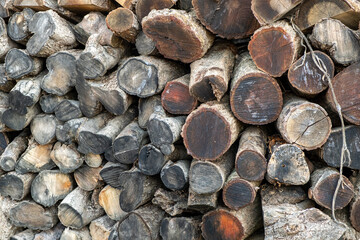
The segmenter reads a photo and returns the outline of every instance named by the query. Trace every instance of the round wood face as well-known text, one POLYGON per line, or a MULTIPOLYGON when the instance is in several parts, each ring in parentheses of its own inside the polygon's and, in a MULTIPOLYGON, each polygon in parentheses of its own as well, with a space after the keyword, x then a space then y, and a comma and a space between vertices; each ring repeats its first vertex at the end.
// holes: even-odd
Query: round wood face
POLYGON ((205 25, 207 29, 216 34, 224 38, 231 39, 235 39, 244 38, 250 36, 259 26, 259 25, 251 10, 251 0, 220 0, 216 1, 212 0, 194 0, 193 3, 195 10, 197 16, 201 22, 205 25))
POLYGON ((192 111, 195 106, 197 102, 197 101, 194 97, 190 95, 188 86, 185 85, 181 83, 173 82, 169 82, 166 86, 161 96, 162 98, 162 104, 165 109, 166 110, 170 113, 175 114, 188 114, 192 111))
POLYGON ((267 167, 266 159, 262 156, 256 152, 252 151, 243 151, 237 158, 235 164, 236 170, 238 174, 240 177, 250 181, 258 181, 263 179, 266 172, 266 165, 267 167))
POLYGON ((246 206, 250 204, 254 201, 256 193, 255 192, 252 187, 250 183, 244 180, 240 179, 236 179, 231 181, 224 187, 223 192, 223 198, 225 205, 232 209, 238 209, 246 206))
POLYGON ((292 63, 294 54, 294 48, 293 43, 288 33, 285 32, 283 28, 277 27, 271 27, 273 28, 268 28, 254 34, 248 46, 250 54, 257 67, 270 75, 275 77, 279 77, 289 68, 292 63))
POLYGON ((360 231, 360 201, 358 200, 354 202, 351 208, 350 214, 350 218, 352 226, 358 231, 360 231))

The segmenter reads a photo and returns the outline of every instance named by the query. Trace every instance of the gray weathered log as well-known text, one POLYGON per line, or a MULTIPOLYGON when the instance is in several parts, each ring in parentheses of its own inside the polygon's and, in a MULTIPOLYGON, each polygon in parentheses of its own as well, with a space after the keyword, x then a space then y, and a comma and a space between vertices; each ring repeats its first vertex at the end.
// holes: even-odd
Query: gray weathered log
POLYGON ((51 114, 37 114, 33 119, 30 125, 30 127, 31 133, 34 139, 41 145, 49 144, 50 143, 56 140, 56 127, 62 123, 53 115, 51 114))
POLYGON ((29 131, 25 130, 19 134, 5 149, 1 156, 0 157, 0 167, 5 171, 10 171, 14 170, 17 163, 21 154, 26 150, 28 143, 29 131))
POLYGON ((90 234, 92 238, 92 240, 97 240, 108 239, 109 236, 112 229, 112 228, 116 222, 110 218, 106 215, 103 216, 98 218, 92 221, 89 226, 90 234))
POLYGON ((19 174, 14 171, 1 176, 0 179, 0 194, 5 197, 9 196, 12 200, 22 200, 26 197, 29 192, 30 194, 30 187, 35 177, 35 174, 31 173, 21 174, 19 174))
POLYGON ((40 98, 39 103, 43 112, 46 113, 54 113, 54 110, 59 103, 66 99, 74 99, 75 97, 72 91, 70 93, 63 96, 51 95, 53 94, 46 95, 42 95, 40 98))
POLYGON ((218 205, 219 191, 211 194, 198 194, 194 192, 191 188, 189 188, 188 201, 188 208, 191 209, 204 213, 210 210, 211 210, 215 209, 218 205))
POLYGON ((158 51, 155 45, 155 43, 152 39, 148 37, 141 31, 137 36, 136 40, 135 41, 135 45, 137 50, 140 55, 148 56, 149 55, 157 55, 158 53, 158 51))
POLYGON ((58 223, 56 226, 48 230, 40 232, 40 233, 35 234, 34 239, 35 240, 49 240, 60 239, 61 236, 65 228, 61 223, 58 223))
POLYGON ((19 79, 26 76, 34 76, 38 74, 43 68, 43 60, 40 58, 30 56, 27 50, 17 49, 18 48, 14 48, 7 52, 5 59, 5 71, 7 76, 11 79, 19 79))
POLYGON ((65 228, 60 238, 60 240, 91 240, 91 237, 90 232, 87 226, 83 228, 78 230, 69 228, 65 228))
POLYGON ((24 8, 21 12, 17 12, 15 13, 9 18, 8 23, 8 35, 12 40, 25 45, 28 39, 30 38, 31 34, 28 28, 30 22, 32 18, 35 13, 35 11, 29 8, 24 8))
POLYGON ((148 98, 140 98, 139 101, 138 107, 139 111, 138 122, 140 127, 144 129, 147 129, 147 125, 150 117, 151 115, 158 106, 161 106, 161 101, 160 96, 156 95, 148 98))
POLYGON ((159 188, 154 194, 154 198, 152 199, 152 203, 162 208, 165 212, 171 216, 175 216, 180 215, 187 212, 192 212, 192 210, 189 210, 187 205, 188 199, 188 193, 185 191, 168 191, 162 188, 159 188))
POLYGON ((109 185, 106 185, 101 191, 99 195, 99 203, 103 208, 108 216, 112 219, 116 221, 120 221, 125 218, 125 217, 128 213, 124 211, 121 209, 119 201, 121 190, 114 188, 109 185))
POLYGON ((179 190, 183 189, 187 185, 189 181, 189 177, 190 161, 188 160, 178 160, 174 162, 170 160, 164 166, 161 170, 160 175, 161 179, 163 183, 168 189, 175 190, 179 190))
POLYGON ((52 160, 60 170, 61 172, 65 173, 69 173, 73 172, 77 169, 83 164, 84 160, 84 156, 78 152, 75 144, 73 143, 68 144, 59 142, 56 142, 54 145, 52 150, 50 156, 52 160))
POLYGON ((73 119, 66 122, 62 125, 58 125, 56 129, 56 137, 58 141, 65 143, 70 143, 75 141, 77 137, 77 131, 80 126, 86 121, 87 121, 87 118, 83 117, 84 118, 73 119))
POLYGON ((86 191, 91 191, 93 190, 101 184, 100 170, 102 169, 101 167, 93 168, 86 165, 83 165, 74 172, 74 177, 76 182, 79 187, 86 191))
POLYGON ((1 117, 4 124, 11 129, 19 131, 22 130, 28 126, 36 115, 40 113, 40 108, 38 104, 36 104, 26 109, 27 113, 24 115, 19 114, 16 110, 8 109, 3 112, 1 117))
POLYGON ((7 26, 3 18, 0 17, 0 60, 3 60, 5 56, 8 52, 10 49, 18 47, 16 43, 12 41, 10 37, 8 35, 7 26))
POLYGON ((181 217, 177 217, 175 218, 164 218, 161 223, 160 232, 160 236, 161 236, 163 240, 181 240, 185 239, 190 240, 197 240, 201 238, 201 234, 200 225, 201 221, 200 218, 181 217))
POLYGON ((100 175, 104 182, 114 188, 121 189, 123 183, 119 181, 119 176, 125 171, 129 170, 131 168, 127 165, 119 163, 107 162, 103 167, 100 172, 100 175))
POLYGON ((10 240, 33 240, 36 232, 30 229, 27 229, 14 235, 10 237, 10 240))
POLYGON ((54 110, 54 113, 57 119, 61 121, 68 121, 72 119, 79 118, 81 118, 83 114, 82 113, 80 107, 80 102, 75 100, 74 100, 64 99, 66 100, 61 101, 54 110))

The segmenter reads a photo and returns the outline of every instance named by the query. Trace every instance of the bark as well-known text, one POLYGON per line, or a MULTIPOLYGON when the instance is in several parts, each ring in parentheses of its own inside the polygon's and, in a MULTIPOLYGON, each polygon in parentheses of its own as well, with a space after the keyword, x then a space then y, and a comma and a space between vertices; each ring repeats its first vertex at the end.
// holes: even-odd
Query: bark
POLYGON ((175 216, 180 215, 187 212, 191 212, 192 211, 188 209, 187 203, 188 193, 184 191, 168 191, 161 188, 159 188, 154 194, 154 198, 152 199, 152 203, 158 206, 164 210, 165 212, 171 216, 175 216))
POLYGON ((218 202, 219 192, 217 192, 210 194, 198 194, 194 192, 190 187, 189 189, 188 200, 187 204, 189 209, 195 210, 204 213, 214 209, 218 206, 218 202))
POLYGON ((160 232, 160 236, 165 240, 183 240, 181 239, 196 240, 201 239, 200 223, 200 219, 196 218, 180 217, 176 217, 178 218, 164 218, 161 223, 160 232))

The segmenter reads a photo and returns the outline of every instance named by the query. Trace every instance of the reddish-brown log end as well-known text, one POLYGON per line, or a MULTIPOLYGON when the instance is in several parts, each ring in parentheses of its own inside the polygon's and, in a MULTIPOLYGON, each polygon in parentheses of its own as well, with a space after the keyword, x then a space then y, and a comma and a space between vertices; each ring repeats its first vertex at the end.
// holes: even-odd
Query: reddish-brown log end
POLYGON ((222 197, 223 197, 224 204, 231 209, 237 210, 241 208, 245 207, 252 203, 255 199, 256 195, 256 192, 252 186, 248 181, 241 179, 235 179, 227 183, 223 189, 223 193, 222 197))

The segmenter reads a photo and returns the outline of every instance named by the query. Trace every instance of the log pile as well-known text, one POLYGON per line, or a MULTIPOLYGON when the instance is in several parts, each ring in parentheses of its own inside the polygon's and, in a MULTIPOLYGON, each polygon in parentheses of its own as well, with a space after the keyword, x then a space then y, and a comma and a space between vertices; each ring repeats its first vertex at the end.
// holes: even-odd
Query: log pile
POLYGON ((258 239, 360 239, 360 3, 355 0, 162 0, 2 0, 0 7, 0 239, 27 240, 82 240, 163 239, 167 240, 258 239), (344 128, 338 115, 339 110, 343 114, 344 128), (348 152, 342 152, 345 139, 348 152))

